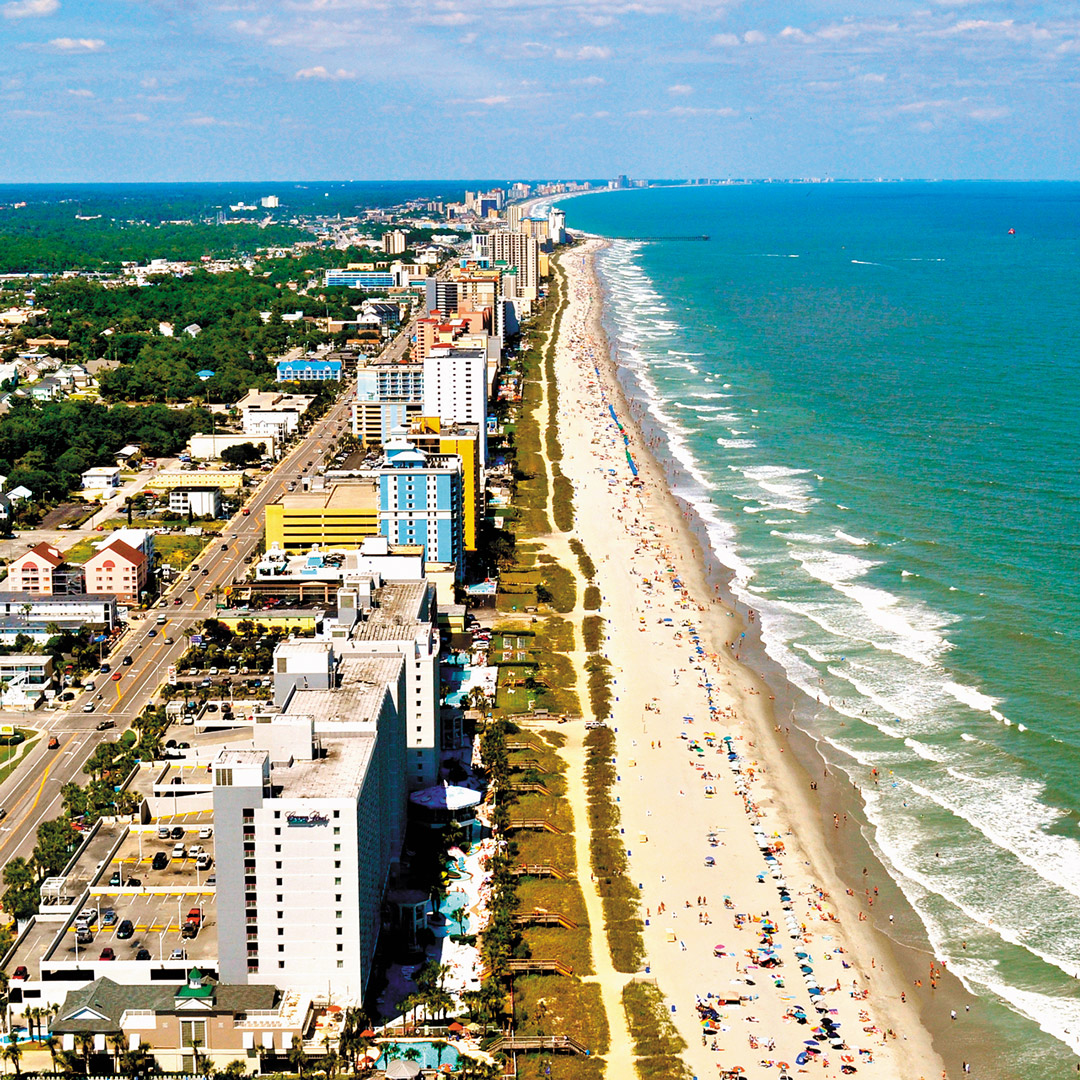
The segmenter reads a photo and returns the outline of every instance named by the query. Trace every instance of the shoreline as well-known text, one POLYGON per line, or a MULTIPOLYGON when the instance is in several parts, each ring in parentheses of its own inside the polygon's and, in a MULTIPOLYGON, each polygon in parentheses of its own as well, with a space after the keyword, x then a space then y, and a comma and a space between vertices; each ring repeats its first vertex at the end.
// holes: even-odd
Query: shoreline
MULTIPOLYGON (((792 755, 801 736, 797 733, 790 743, 780 737, 771 708, 766 706, 774 680, 757 674, 766 665, 763 651, 736 663, 725 648, 741 605, 720 603, 715 597, 720 566, 709 566, 708 549, 694 529, 691 509, 670 492, 670 480, 649 449, 650 440, 639 426, 643 408, 624 384, 625 375, 611 355, 603 329, 601 290, 592 259, 605 242, 593 239, 585 248, 570 249, 560 262, 567 275, 570 297, 583 288, 592 300, 587 318, 590 335, 597 344, 597 362, 604 386, 629 438, 629 444, 646 485, 641 507, 670 543, 672 561, 693 597, 710 598, 703 611, 695 613, 702 638, 708 641, 728 684, 734 679, 751 684, 730 695, 738 720, 722 722, 746 741, 758 763, 756 800, 764 815, 783 831, 798 829, 795 841, 814 878, 837 909, 844 939, 853 945, 848 955, 874 990, 870 1004, 878 1028, 904 1032, 904 1037, 877 1049, 877 1075, 938 1076, 944 1066, 931 1044, 931 1032, 918 1021, 913 1004, 901 1005, 900 996, 907 981, 904 964, 896 961, 891 940, 868 921, 860 922, 858 908, 841 880, 820 819, 826 808, 808 798, 809 774, 796 757, 815 753, 809 740, 792 755), (577 267, 587 252, 588 264, 577 267)), ((584 479, 567 455, 563 470, 574 480, 578 498, 579 529, 597 565, 601 587, 614 584, 607 579, 612 546, 589 536, 580 498, 584 479)), ((640 753, 633 738, 626 748, 626 710, 618 707, 612 722, 619 728, 620 755, 640 753)), ((556 361, 561 392, 575 393, 565 356, 556 361)), ((635 809, 622 797, 627 835, 632 835, 635 809)), ((577 425, 560 420, 565 451, 577 425)), ((568 309, 561 338, 573 335, 577 321, 568 309)), ((646 944, 651 958, 657 953, 656 934, 646 930, 646 944)), ((784 872, 793 877, 791 852, 787 853, 784 872)), ((648 890, 643 892, 643 904, 649 912, 648 890)), ((753 1055, 740 1051, 737 1064, 753 1055)), ((836 791, 836 805, 841 807, 844 798, 836 791)), ((727 777, 717 768, 718 784, 727 777)), ((637 859, 632 861, 632 874, 638 873, 637 859)), ((678 973, 663 975, 665 984, 678 973)), ((559 353, 567 352, 561 340, 559 353)), ((622 679, 614 689, 618 696, 622 679)))

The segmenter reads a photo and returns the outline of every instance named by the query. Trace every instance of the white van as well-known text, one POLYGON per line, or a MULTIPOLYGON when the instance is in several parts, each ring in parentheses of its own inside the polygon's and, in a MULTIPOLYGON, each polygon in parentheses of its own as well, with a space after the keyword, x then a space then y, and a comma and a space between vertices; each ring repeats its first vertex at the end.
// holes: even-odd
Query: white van
POLYGON ((85 681, 83 685, 84 690, 89 691, 94 691, 96 687, 94 680, 90 679, 85 681))

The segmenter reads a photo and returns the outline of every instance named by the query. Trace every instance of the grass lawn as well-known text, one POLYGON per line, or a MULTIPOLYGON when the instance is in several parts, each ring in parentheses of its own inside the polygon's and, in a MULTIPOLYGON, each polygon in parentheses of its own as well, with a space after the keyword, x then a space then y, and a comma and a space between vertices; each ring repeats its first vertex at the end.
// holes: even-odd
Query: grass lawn
POLYGON ((497 611, 504 613, 521 613, 538 607, 538 601, 535 588, 519 592, 509 593, 500 588, 496 603, 497 611))
POLYGON ((516 800, 511 810, 511 818, 534 819, 545 819, 564 833, 573 833, 573 818, 565 799, 545 795, 538 793, 522 793, 517 795, 516 800))
POLYGON ((185 568, 198 558, 209 540, 204 536, 188 536, 180 534, 155 536, 155 547, 160 563, 179 569, 185 568))
POLYGON ((573 838, 568 835, 520 831, 512 835, 511 841, 515 854, 515 862, 533 865, 544 864, 556 866, 564 873, 571 875, 575 872, 575 855, 573 838))
POLYGON ((537 690, 530 690, 523 685, 517 685, 534 674, 536 668, 532 665, 501 665, 498 670, 498 683, 496 695, 496 708, 513 713, 529 712, 531 703, 539 696, 537 690))
POLYGON ((79 541, 65 552, 65 561, 73 564, 80 565, 86 562, 96 551, 94 544, 104 538, 98 538, 95 540, 85 539, 79 541))
POLYGON ((0 746, 0 783, 6 780, 16 768, 40 738, 40 732, 34 729, 16 728, 17 731, 24 735, 25 741, 15 745, 8 745, 0 746))
POLYGON ((570 967, 577 976, 593 975, 589 930, 587 926, 580 926, 576 929, 553 926, 525 926, 520 928, 524 940, 533 958, 555 958, 570 967))
MULTIPOLYGON (((572 1036, 595 1054, 605 1054, 609 1045, 609 1033, 599 985, 587 984, 562 976, 527 976, 515 980, 515 1010, 518 1034, 560 1034, 572 1036)), ((558 1059, 559 1068, 573 1060, 580 1060, 561 1055, 558 1059)))
POLYGON ((604 1076, 604 1061, 595 1057, 581 1057, 562 1054, 557 1055, 539 1054, 518 1055, 517 1064, 517 1080, 550 1080, 556 1076, 561 1080, 601 1080, 604 1076))

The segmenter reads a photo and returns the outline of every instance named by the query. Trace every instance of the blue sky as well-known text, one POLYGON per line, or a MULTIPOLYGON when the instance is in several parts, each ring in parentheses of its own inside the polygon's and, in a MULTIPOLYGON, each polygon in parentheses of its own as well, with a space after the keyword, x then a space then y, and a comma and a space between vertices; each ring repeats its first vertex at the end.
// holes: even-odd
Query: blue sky
POLYGON ((1080 178, 1080 6, 1073 2, 953 2, 698 0, 165 0, 0 0, 0 181, 243 180, 592 176, 751 176, 1080 178))

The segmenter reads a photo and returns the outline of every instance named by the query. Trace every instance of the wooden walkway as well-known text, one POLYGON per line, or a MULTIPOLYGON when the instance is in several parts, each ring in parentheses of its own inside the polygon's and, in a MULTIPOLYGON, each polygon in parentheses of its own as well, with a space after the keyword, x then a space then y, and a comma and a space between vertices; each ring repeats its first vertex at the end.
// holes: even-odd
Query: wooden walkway
POLYGON ((564 1035, 540 1036, 502 1036, 486 1049, 491 1054, 508 1051, 566 1052, 584 1056, 588 1054, 588 1049, 572 1037, 564 1035))
POLYGON ((517 912, 511 916, 511 922, 516 925, 560 926, 567 929, 579 929, 579 924, 561 913, 542 909, 535 909, 530 912, 517 912))
POLYGON ((563 834, 563 830, 545 819, 513 819, 509 822, 508 831, 512 831, 522 829, 545 831, 556 834, 563 834))
POLYGON ((569 880, 572 876, 553 864, 521 864, 512 868, 510 872, 520 876, 551 877, 561 880, 569 880))

